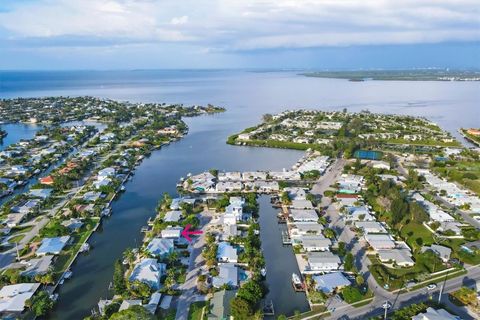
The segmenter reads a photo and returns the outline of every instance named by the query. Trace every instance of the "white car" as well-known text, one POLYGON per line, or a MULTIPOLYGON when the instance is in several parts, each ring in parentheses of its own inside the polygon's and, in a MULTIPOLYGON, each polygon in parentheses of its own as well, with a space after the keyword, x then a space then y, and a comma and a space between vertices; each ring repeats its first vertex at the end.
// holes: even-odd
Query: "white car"
POLYGON ((433 290, 437 288, 437 285, 435 284, 430 284, 426 287, 428 291, 429 291, 433 290))
POLYGON ((388 302, 383 303, 382 306, 383 309, 389 309, 393 306, 392 305, 391 303, 387 301, 388 302))

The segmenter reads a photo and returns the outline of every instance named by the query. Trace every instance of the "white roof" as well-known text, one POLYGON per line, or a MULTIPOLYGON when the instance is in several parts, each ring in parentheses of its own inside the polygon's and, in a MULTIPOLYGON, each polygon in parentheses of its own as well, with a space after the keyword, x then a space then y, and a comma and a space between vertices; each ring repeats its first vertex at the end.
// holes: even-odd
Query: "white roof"
POLYGON ((0 291, 0 312, 22 312, 25 307, 25 301, 31 298, 40 285, 39 283, 22 283, 20 284, 8 285, 3 287, 0 291))
POLYGON ((160 279, 166 269, 166 265, 162 263, 158 263, 156 259, 146 258, 137 263, 134 268, 129 278, 130 281, 140 281, 148 285, 154 289, 160 289, 160 279))
POLYGON ((174 241, 173 239, 163 238, 155 238, 150 241, 150 242, 147 247, 147 251, 148 251, 153 255, 162 255, 167 254, 173 250, 174 248, 174 241))
POLYGON ((311 209, 304 210, 302 209, 290 209, 290 214, 293 220, 296 221, 310 221, 315 222, 318 220, 318 216, 315 210, 311 209))
POLYGON ((176 211, 170 211, 166 212, 165 216, 163 220, 167 222, 177 222, 180 220, 182 213, 182 211, 174 210, 176 211))
POLYGON ((439 309, 437 310, 432 308, 432 307, 428 307, 425 313, 420 313, 417 315, 412 317, 412 320, 459 320, 462 318, 453 315, 443 309, 439 309))

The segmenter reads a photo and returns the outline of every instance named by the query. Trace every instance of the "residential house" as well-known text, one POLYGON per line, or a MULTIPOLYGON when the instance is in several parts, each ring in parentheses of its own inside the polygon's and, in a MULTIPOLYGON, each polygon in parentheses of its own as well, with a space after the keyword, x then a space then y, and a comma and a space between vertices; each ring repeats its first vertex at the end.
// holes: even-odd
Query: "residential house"
POLYGON ((322 235, 305 235, 300 237, 300 240, 303 247, 305 251, 309 252, 316 251, 328 251, 332 243, 330 239, 326 238, 322 235))
POLYGON ((387 233, 387 231, 383 225, 379 222, 375 221, 355 221, 354 224, 357 228, 361 229, 364 233, 368 233, 372 234, 377 233, 387 233))
POLYGON ((307 255, 307 266, 304 272, 306 273, 329 272, 337 270, 340 268, 341 262, 340 258, 336 255, 329 251, 323 252, 309 252, 307 255))
POLYGON ((4 286, 0 291, 0 312, 8 312, 21 313, 25 308, 27 300, 31 299, 40 286, 40 283, 19 283, 21 284, 8 285, 4 286))
POLYGON ((317 222, 318 220, 318 216, 315 210, 311 209, 307 210, 299 209, 290 209, 290 216, 294 222, 317 222))
POLYGON ((149 258, 145 258, 138 262, 135 266, 129 278, 131 282, 135 281, 139 281, 144 283, 148 285, 152 289, 156 290, 160 289, 160 281, 161 277, 165 274, 166 269, 166 265, 162 263, 158 263, 156 259, 149 258))
POLYGON ((223 290, 214 293, 212 298, 210 302, 211 306, 207 315, 207 320, 229 320, 231 317, 230 301, 236 296, 237 290, 223 290))
POLYGON ((40 246, 36 251, 35 254, 39 256, 44 255, 51 254, 56 255, 60 254, 60 253, 70 240, 70 236, 61 236, 63 237, 45 238, 43 239, 40 246))
POLYGON ((230 263, 237 263, 238 259, 237 250, 227 242, 221 242, 218 244, 217 253, 217 259, 219 262, 230 263))
POLYGON ((165 238, 153 238, 149 243, 147 246, 146 250, 152 255, 158 257, 165 257, 167 256, 174 251, 174 241, 173 239, 165 238))
POLYGON ((365 239, 372 248, 376 251, 383 249, 391 249, 395 248, 396 245, 391 235, 387 234, 372 234, 366 233, 364 236, 365 239))
POLYGON ((312 277, 315 283, 315 288, 317 291, 321 291, 327 294, 333 293, 335 290, 339 290, 347 286, 351 286, 351 282, 340 272, 334 272, 321 275, 316 275, 312 277))
POLYGON ((212 284, 215 288, 219 288, 227 284, 230 288, 234 288, 238 287, 238 268, 232 263, 224 263, 219 265, 219 272, 218 276, 212 278, 212 284))
POLYGON ((463 318, 456 316, 455 316, 443 309, 435 309, 431 307, 428 307, 425 313, 419 313, 419 314, 412 317, 412 320, 460 320, 463 318))

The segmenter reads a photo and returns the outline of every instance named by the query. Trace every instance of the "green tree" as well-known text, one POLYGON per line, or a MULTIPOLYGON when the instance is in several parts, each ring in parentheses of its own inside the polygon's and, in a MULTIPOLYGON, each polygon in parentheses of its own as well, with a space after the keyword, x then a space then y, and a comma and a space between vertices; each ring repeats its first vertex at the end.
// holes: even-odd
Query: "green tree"
POLYGON ((245 300, 239 297, 236 297, 230 301, 231 313, 235 320, 248 320, 252 316, 253 312, 251 305, 245 300))
POLYGON ((149 313, 144 307, 137 305, 136 305, 124 310, 123 310, 112 315, 109 319, 112 320, 155 320, 154 316, 149 313))
POLYGON ((50 298, 47 292, 43 291, 41 291, 41 292, 37 294, 30 299, 29 298, 26 302, 27 307, 29 307, 36 316, 41 316, 45 315, 53 308, 54 304, 54 303, 50 298))
POLYGON ((351 271, 353 269, 354 265, 354 257, 352 253, 350 252, 345 256, 344 263, 344 269, 347 271, 351 271))
POLYGON ((335 238, 335 234, 336 235, 334 230, 330 228, 325 228, 323 231, 323 235, 327 238, 331 239, 335 238))
POLYGON ((257 282, 253 280, 250 280, 242 286, 238 291, 237 296, 249 302, 253 305, 254 305, 260 301, 263 296, 264 292, 262 286, 257 282))
POLYGON ((338 243, 338 253, 340 256, 344 256, 346 253, 346 243, 341 241, 341 242, 338 243))
POLYGON ((358 286, 362 286, 365 282, 365 280, 363 276, 359 274, 359 275, 356 276, 355 281, 356 279, 356 283, 358 286))
POLYGON ((113 282, 113 286, 115 294, 119 294, 120 295, 124 294, 127 288, 125 278, 125 272, 124 267, 121 261, 120 260, 116 260, 114 266, 113 282))

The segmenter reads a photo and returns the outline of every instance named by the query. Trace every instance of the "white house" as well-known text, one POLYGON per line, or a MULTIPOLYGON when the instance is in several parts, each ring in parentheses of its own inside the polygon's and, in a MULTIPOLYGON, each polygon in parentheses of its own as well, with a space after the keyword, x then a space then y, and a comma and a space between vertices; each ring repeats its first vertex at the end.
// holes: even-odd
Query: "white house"
POLYGON ((136 264, 129 278, 131 282, 135 281, 139 281, 144 283, 153 289, 156 290, 160 289, 160 279, 166 270, 166 265, 162 263, 158 263, 156 259, 146 258, 136 264))
POLYGON ((149 253, 153 255, 153 256, 164 257, 173 252, 174 248, 174 241, 173 239, 165 238, 153 238, 148 244, 146 249, 149 253))
POLYGON ((290 216, 294 222, 317 222, 318 218, 318 216, 315 210, 311 209, 306 210, 302 209, 290 209, 290 216))
POLYGON ((340 258, 329 251, 324 252, 309 252, 307 255, 307 261, 308 263, 304 271, 305 273, 328 272, 340 269, 341 262, 340 258))
POLYGON ((232 263, 237 263, 238 259, 237 250, 227 242, 221 242, 218 244, 217 255, 217 259, 219 262, 232 263))
POLYGON ((8 285, 4 286, 0 291, 0 312, 11 312, 20 313, 24 310, 26 301, 32 297, 38 289, 40 285, 39 283, 19 283, 21 284, 8 285))

